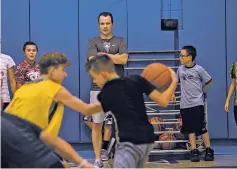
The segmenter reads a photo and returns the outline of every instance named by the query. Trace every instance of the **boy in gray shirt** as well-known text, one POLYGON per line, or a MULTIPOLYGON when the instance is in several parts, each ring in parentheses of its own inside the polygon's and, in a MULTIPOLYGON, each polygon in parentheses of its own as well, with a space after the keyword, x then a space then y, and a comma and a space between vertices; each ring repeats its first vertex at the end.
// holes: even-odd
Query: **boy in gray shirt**
POLYGON ((204 68, 199 65, 195 64, 194 62, 196 55, 196 49, 192 46, 184 46, 181 51, 180 56, 180 61, 182 65, 178 68, 177 73, 178 81, 180 81, 181 93, 180 110, 182 118, 182 123, 183 121, 181 132, 189 135, 189 140, 192 147, 190 160, 193 162, 197 162, 200 161, 198 148, 197 150, 196 145, 196 135, 202 135, 202 136, 206 149, 205 161, 214 161, 214 150, 210 148, 210 140, 209 135, 206 128, 205 114, 204 107, 204 94, 209 87, 210 87, 212 83, 212 79, 210 75, 206 72, 204 68))

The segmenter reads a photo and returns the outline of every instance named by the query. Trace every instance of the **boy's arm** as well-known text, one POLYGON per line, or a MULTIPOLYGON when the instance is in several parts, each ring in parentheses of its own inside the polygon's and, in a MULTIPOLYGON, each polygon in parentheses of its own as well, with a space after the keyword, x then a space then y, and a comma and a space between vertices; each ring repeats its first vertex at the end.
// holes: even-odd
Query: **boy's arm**
POLYGON ((74 96, 67 90, 63 87, 62 87, 55 96, 54 99, 56 101, 58 101, 62 103, 72 109, 82 113, 83 114, 88 116, 89 115, 93 115, 91 114, 97 113, 102 111, 101 105, 99 104, 87 104, 78 98, 74 96))
POLYGON ((229 112, 228 111, 229 107, 229 103, 232 95, 235 89, 236 85, 236 81, 237 80, 233 79, 232 80, 228 93, 226 100, 225 107, 225 111, 229 112))
POLYGON ((9 56, 9 58, 7 66, 8 70, 7 69, 8 76, 10 83, 11 91, 13 95, 14 95, 14 94, 16 90, 16 85, 15 74, 14 69, 15 63, 13 59, 9 56))
MULTIPOLYGON (((179 72, 180 67, 179 67, 176 73, 177 83, 180 83, 180 79, 179 72)), ((174 92, 171 98, 171 99, 173 102, 174 104, 176 101, 176 97, 175 92, 174 92)))
POLYGON ((95 167, 91 164, 87 163, 87 161, 79 156, 75 150, 71 147, 71 145, 62 139, 56 136, 54 136, 44 131, 42 131, 40 135, 40 139, 45 143, 54 148, 56 152, 62 156, 64 158, 72 161, 80 168, 93 168, 95 167))
POLYGON ((97 50, 96 45, 94 41, 94 39, 92 39, 88 41, 88 56, 87 60, 90 60, 97 55, 98 51, 97 50))
POLYGON ((208 89, 212 84, 213 83, 212 80, 212 78, 209 82, 204 85, 202 89, 204 94, 205 93, 206 93, 208 89))
POLYGON ((203 89, 203 93, 206 93, 208 88, 212 85, 213 82, 211 77, 204 68, 200 67, 200 71, 199 71, 201 78, 201 79, 203 82, 204 83, 205 83, 202 89, 203 89))
POLYGON ((143 80, 142 79, 144 93, 146 93, 150 98, 152 100, 158 104, 163 107, 167 107, 168 106, 171 99, 176 89, 177 85, 177 78, 175 72, 171 69, 169 69, 171 73, 171 75, 172 81, 170 85, 165 91, 161 93, 157 90, 155 88, 151 83, 146 80, 142 78, 143 80))
POLYGON ((8 75, 10 83, 10 84, 11 89, 13 96, 16 90, 16 83, 14 71, 14 67, 10 67, 9 69, 8 67, 8 75))

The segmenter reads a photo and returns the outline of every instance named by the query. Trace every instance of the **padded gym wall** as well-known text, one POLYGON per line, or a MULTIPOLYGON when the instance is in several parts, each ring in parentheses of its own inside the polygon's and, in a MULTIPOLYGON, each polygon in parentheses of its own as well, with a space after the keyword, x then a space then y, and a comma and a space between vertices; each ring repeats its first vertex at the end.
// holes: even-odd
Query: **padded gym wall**
MULTIPOLYGON (((17 64, 24 59, 22 48, 25 41, 30 40, 35 41, 39 47, 39 53, 37 58, 42 54, 46 52, 58 51, 66 53, 73 64, 68 69, 68 76, 63 84, 75 95, 80 97, 84 101, 89 102, 89 93, 91 82, 90 78, 84 67, 87 56, 87 44, 89 39, 99 35, 98 22, 97 17, 100 12, 105 11, 113 12, 114 18, 114 35, 125 37, 128 41, 128 47, 129 51, 173 50, 175 46, 174 39, 174 32, 164 32, 160 30, 160 21, 161 15, 167 18, 171 15, 171 17, 180 19, 181 15, 180 6, 180 0, 171 0, 171 14, 167 0, 163 0, 163 14, 160 10, 161 0, 151 0, 147 1, 141 0, 102 0, 98 1, 94 0, 26 0, 2 0, 2 43, 2 52, 11 56, 17 64)), ((208 92, 208 126, 211 138, 236 138, 236 126, 233 115, 233 103, 230 107, 231 110, 229 114, 224 113, 224 106, 226 95, 226 90, 230 84, 230 65, 236 60, 237 50, 237 35, 236 31, 237 25, 237 12, 236 8, 237 4, 237 0, 227 0, 223 1, 209 0, 183 0, 183 30, 179 30, 179 48, 188 44, 194 45, 198 49, 197 63, 201 65, 210 73, 213 78, 213 85, 208 92)), ((80 114, 70 109, 66 109, 63 123, 60 135, 68 141, 74 143, 86 143, 91 142, 90 130, 85 125, 80 114)), ((130 55, 129 58, 149 58, 174 57, 174 54, 166 55, 141 54, 143 55, 130 55)), ((135 64, 129 63, 129 66, 145 66, 146 63, 135 64)))
POLYGON ((14 0, 2 0, 1 3, 1 18, 1 26, 2 30, 1 35, 1 47, 2 51, 0 52, 10 55, 14 60, 16 64, 20 63, 24 59, 23 50, 23 45, 28 39, 29 41, 29 0, 22 0, 18 1, 14 0))
MULTIPOLYGON (((37 43, 39 47, 39 56, 47 52, 61 52, 65 53, 68 57, 68 59, 72 62, 71 66, 67 68, 67 73, 68 75, 64 82, 65 87, 74 95, 79 97, 79 52, 78 37, 79 39, 78 30, 78 0, 72 0, 68 1, 62 0, 30 0, 30 34, 31 40, 37 43)), ((61 128, 60 135, 68 141, 71 142, 76 143, 80 142, 80 132, 79 117, 79 113, 67 108, 66 107, 65 111, 63 123, 61 128)))

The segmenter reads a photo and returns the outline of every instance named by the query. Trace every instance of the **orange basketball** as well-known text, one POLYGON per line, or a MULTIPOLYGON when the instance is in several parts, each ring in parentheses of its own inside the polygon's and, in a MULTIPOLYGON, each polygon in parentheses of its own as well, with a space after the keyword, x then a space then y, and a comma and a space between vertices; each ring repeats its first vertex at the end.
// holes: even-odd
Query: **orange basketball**
MULTIPOLYGON (((161 134, 159 140, 162 141, 169 141, 176 140, 174 134, 168 133, 163 133, 165 134, 161 134)), ((160 148, 164 150, 170 150, 174 148, 175 148, 176 143, 174 142, 167 142, 165 143, 160 143, 160 148)))
MULTIPOLYGON (((162 124, 153 124, 154 129, 155 133, 157 131, 162 131, 164 129, 164 125, 162 124)), ((163 120, 161 118, 157 117, 153 117, 149 119, 150 123, 157 122, 163 122, 163 120)))
POLYGON ((171 81, 171 75, 169 69, 166 65, 159 63, 153 63, 149 65, 145 67, 145 68, 141 75, 142 76, 149 81, 158 88, 158 90, 162 91, 164 90, 170 85, 171 81))

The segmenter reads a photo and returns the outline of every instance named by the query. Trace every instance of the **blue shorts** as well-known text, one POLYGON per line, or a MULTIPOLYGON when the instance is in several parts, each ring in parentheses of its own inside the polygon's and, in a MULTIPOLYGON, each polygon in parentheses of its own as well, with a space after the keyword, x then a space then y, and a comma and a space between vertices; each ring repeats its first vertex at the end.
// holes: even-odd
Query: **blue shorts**
POLYGON ((63 167, 59 159, 51 148, 41 141, 39 137, 41 132, 41 129, 35 125, 31 123, 14 116, 7 113, 1 113, 2 118, 1 119, 1 133, 2 155, 4 160, 10 168, 46 168, 63 167))

